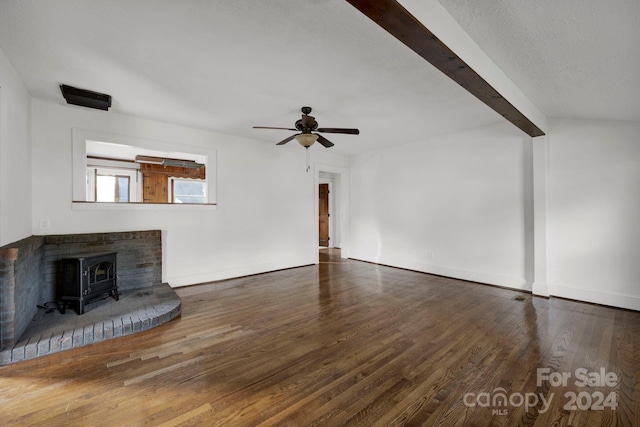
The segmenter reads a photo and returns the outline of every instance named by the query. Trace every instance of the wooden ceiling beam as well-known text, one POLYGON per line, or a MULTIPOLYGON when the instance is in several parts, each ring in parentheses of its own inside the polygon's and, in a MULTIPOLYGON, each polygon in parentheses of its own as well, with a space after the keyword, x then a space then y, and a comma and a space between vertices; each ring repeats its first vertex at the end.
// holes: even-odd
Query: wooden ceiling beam
POLYGON ((543 136, 544 132, 493 87, 444 43, 438 38, 396 0, 346 0, 353 6, 457 83, 517 127, 532 137, 543 136))

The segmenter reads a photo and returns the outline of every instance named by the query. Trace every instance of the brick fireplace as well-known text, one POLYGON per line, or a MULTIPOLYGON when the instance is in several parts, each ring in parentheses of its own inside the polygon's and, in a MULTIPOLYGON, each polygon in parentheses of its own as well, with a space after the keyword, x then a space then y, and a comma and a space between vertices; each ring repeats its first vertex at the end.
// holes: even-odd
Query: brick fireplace
POLYGON ((40 236, 33 236, 0 248, 0 350, 13 347, 38 311, 37 305, 56 300, 56 270, 58 261, 66 256, 81 253, 117 252, 118 274, 118 288, 123 291, 142 288, 162 283, 162 261, 161 230, 40 236))

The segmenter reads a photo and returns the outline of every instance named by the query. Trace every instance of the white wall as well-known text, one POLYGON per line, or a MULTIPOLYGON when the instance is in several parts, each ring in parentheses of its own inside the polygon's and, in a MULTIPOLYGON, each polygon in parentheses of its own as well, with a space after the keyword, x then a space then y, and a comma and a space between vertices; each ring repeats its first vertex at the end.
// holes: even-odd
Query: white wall
POLYGON ((0 50, 0 246, 20 240, 31 235, 31 156, 30 133, 30 97, 22 82, 5 55, 4 51, 0 50))
MULTIPOLYGON (((304 151, 297 143, 279 147, 270 144, 113 113, 33 100, 33 234, 61 234, 156 229, 163 229, 163 279, 173 286, 179 286, 314 263, 317 250, 317 221, 314 217, 314 176, 306 171, 304 151), (179 209, 175 207, 149 209, 81 210, 72 208, 71 162, 72 158, 72 127, 158 141, 163 146, 174 146, 176 151, 192 152, 217 158, 217 210, 179 209), (39 225, 44 218, 50 221, 50 230, 40 230, 39 225)), ((347 158, 313 147, 312 161, 344 167, 348 164, 347 158)))
POLYGON ((528 198, 532 197, 531 180, 525 180, 531 139, 507 122, 500 124, 353 157, 350 164, 351 192, 351 257, 359 259, 452 277, 529 290, 532 278, 527 278, 527 257, 525 213, 528 198))
POLYGON ((550 122, 549 149, 548 215, 547 219, 548 237, 548 281, 551 295, 640 310, 640 123, 604 121, 554 120, 550 122))
POLYGON ((350 167, 351 189, 351 256, 358 259, 475 281, 530 290, 532 279, 540 280, 550 295, 607 305, 640 310, 640 137, 640 123, 556 119, 550 121, 548 138, 533 144, 545 144, 546 159, 539 160, 535 172, 531 141, 506 123, 352 157, 350 167), (545 177, 545 193, 537 197, 542 206, 534 206, 533 189, 534 173, 545 177), (543 223, 546 254, 534 247, 534 224, 543 223), (544 254, 535 258, 536 271, 543 271, 545 277, 533 277, 534 252, 544 254))

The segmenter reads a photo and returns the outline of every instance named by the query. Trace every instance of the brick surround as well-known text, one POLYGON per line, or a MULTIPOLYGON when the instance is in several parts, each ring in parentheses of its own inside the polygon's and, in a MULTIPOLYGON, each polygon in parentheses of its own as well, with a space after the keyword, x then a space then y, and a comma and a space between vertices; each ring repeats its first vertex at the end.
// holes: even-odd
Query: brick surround
POLYGON ((118 252, 117 258, 118 268, 118 287, 124 291, 160 284, 162 280, 162 259, 161 230, 40 236, 33 236, 0 248, 0 349, 10 348, 16 343, 38 311, 37 305, 56 300, 56 262, 66 255, 112 251, 118 252))

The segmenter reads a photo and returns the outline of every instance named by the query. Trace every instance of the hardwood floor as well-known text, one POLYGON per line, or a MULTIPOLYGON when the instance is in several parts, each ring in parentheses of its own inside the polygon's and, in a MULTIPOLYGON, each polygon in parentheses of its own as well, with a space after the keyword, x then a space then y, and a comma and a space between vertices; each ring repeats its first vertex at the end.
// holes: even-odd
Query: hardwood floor
POLYGON ((181 317, 160 327, 137 334, 0 368, 0 419, 4 425, 90 426, 151 425, 273 425, 296 426, 327 425, 475 425, 640 426, 640 313, 557 299, 543 299, 509 290, 354 261, 345 261, 325 252, 319 265, 179 289, 184 308, 181 317), (585 368, 592 386, 580 386, 581 368, 585 368), (569 374, 566 385, 554 382, 569 374), (617 408, 612 411, 613 399, 617 395, 617 408), (601 368, 607 376, 600 381, 601 368))

